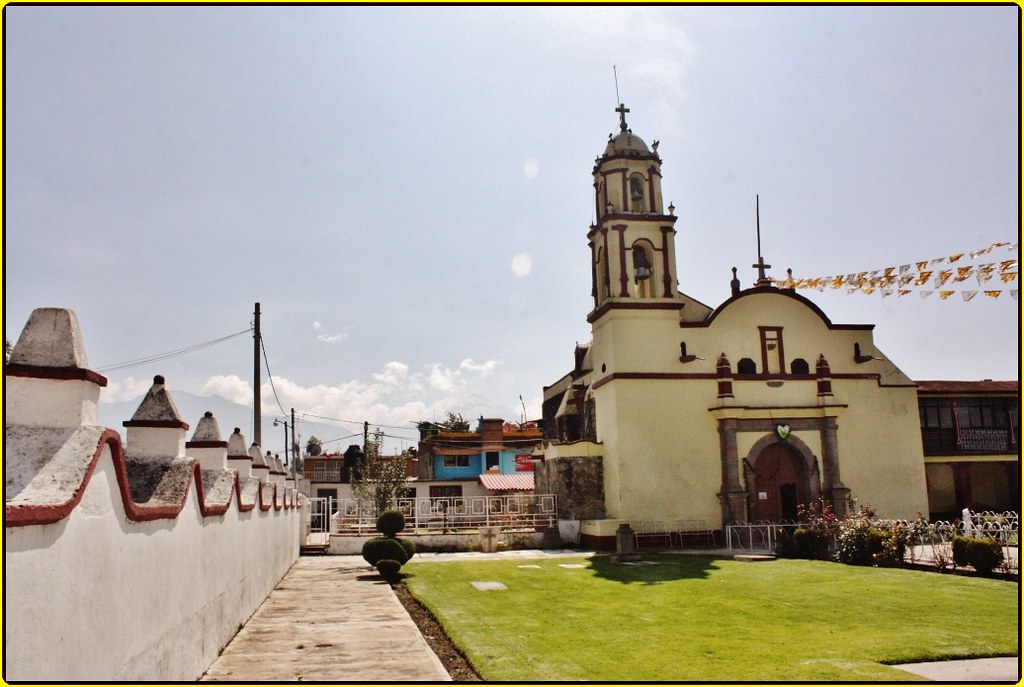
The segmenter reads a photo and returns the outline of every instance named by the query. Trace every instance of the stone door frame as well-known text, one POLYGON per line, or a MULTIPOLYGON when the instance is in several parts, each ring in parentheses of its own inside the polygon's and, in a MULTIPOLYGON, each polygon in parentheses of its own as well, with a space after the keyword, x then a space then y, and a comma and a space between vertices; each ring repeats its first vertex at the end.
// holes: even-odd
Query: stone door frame
POLYGON ((751 494, 749 488, 753 483, 751 468, 761 451, 770 444, 786 441, 804 462, 807 478, 807 492, 809 499, 823 497, 830 502, 836 517, 843 518, 846 514, 850 490, 843 485, 840 475, 837 436, 838 425, 834 416, 814 418, 784 417, 751 419, 741 418, 718 418, 722 482, 719 496, 721 504, 723 525, 749 522, 751 494), (740 431, 763 434, 742 459, 744 481, 740 481, 740 458, 737 447, 737 435, 740 431), (822 450, 820 473, 818 459, 797 434, 819 432, 822 450), (777 433, 778 425, 789 425, 790 434, 783 440, 777 433))

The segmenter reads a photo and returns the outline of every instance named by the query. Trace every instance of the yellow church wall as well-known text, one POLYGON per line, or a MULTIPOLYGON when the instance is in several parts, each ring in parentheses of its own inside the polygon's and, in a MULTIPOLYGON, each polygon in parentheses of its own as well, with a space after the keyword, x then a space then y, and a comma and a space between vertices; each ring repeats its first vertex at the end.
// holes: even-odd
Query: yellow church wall
POLYGON ((842 481, 860 505, 871 505, 881 518, 914 518, 918 512, 927 515, 928 505, 916 389, 912 387, 880 387, 874 379, 842 380, 832 382, 836 401, 847 406, 838 423, 837 431, 842 481))
MULTIPOLYGON (((702 519, 720 527, 721 509, 717 496, 721 483, 720 453, 716 421, 706 412, 707 393, 713 393, 713 382, 703 382, 706 393, 695 393, 676 380, 616 380, 614 394, 607 393, 609 404, 616 406, 616 422, 601 436, 602 404, 598 402, 599 432, 605 448, 606 463, 618 464, 615 477, 610 479, 606 468, 606 500, 609 518, 651 520, 682 519, 702 519)), ((601 398, 601 388, 595 394, 595 398, 601 398)))

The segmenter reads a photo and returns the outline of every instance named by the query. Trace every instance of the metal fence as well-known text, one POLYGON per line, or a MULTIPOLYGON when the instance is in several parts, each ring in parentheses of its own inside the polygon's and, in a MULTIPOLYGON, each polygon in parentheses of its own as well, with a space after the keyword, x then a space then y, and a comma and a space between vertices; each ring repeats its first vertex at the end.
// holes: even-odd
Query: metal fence
MULTIPOLYGON (((477 530, 481 527, 498 527, 501 531, 522 530, 538 530, 558 525, 557 498, 552 494, 518 494, 520 495, 398 499, 394 507, 405 515, 406 521, 405 533, 445 533, 477 530)), ((376 515, 371 504, 351 499, 345 499, 331 503, 330 529, 332 534, 358 534, 375 531, 376 515)))
POLYGON ((762 552, 774 552, 776 544, 783 532, 791 532, 801 525, 800 523, 789 521, 774 522, 762 521, 756 521, 752 523, 740 522, 726 526, 726 547, 730 552, 736 549, 743 551, 762 552))

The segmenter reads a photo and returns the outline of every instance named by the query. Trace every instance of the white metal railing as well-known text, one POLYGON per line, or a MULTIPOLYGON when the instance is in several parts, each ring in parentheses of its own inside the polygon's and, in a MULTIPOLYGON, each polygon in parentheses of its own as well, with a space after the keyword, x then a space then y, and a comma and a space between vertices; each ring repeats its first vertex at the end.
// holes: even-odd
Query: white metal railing
MULTIPOLYGON (((405 532, 445 532, 475 530, 481 527, 498 527, 503 531, 521 529, 539 529, 558 525, 557 498, 552 494, 521 494, 517 495, 399 499, 394 507, 402 512, 406 519, 405 532)), ((375 532, 376 517, 371 504, 343 498, 332 511, 331 530, 332 534, 375 532)))
POLYGON ((756 521, 752 523, 740 522, 726 526, 726 540, 727 550, 731 552, 734 548, 745 551, 758 551, 773 552, 782 532, 796 529, 798 523, 787 521, 778 522, 756 521))

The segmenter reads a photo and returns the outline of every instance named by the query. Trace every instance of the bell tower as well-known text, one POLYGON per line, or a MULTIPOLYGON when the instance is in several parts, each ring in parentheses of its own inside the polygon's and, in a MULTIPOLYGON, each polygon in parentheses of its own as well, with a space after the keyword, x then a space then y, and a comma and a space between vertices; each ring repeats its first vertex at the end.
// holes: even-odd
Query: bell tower
POLYGON ((661 184, 661 159, 657 152, 657 140, 650 147, 628 127, 625 116, 631 111, 622 104, 616 109, 620 119, 618 134, 610 135, 604 154, 596 159, 593 171, 596 221, 588 233, 592 262, 592 293, 594 300, 593 316, 607 306, 674 301, 679 300, 674 241, 676 219, 671 204, 666 215, 661 184))

